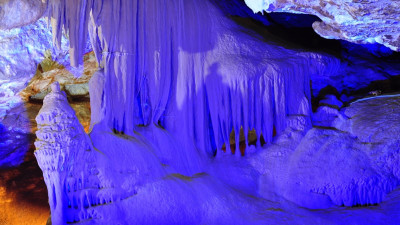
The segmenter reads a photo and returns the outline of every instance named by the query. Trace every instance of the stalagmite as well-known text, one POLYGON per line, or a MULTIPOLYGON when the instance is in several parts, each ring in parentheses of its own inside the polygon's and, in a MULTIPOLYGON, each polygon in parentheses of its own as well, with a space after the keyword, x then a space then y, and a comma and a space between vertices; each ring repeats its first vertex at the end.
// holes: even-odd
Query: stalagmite
POLYGON ((35 143, 36 148, 35 155, 38 160, 38 163, 43 172, 49 195, 49 201, 52 217, 53 224, 63 224, 66 222, 74 222, 74 219, 68 218, 74 214, 67 214, 67 208, 71 208, 71 201, 77 208, 81 208, 78 204, 82 204, 84 198, 79 198, 79 203, 74 196, 79 195, 77 193, 77 185, 81 190, 83 185, 87 189, 99 183, 92 171, 96 170, 93 160, 93 148, 89 138, 76 117, 75 113, 68 103, 65 93, 61 91, 58 82, 51 84, 52 91, 45 97, 43 106, 36 118, 38 124, 37 139, 35 143), (75 188, 71 192, 71 186, 75 188))

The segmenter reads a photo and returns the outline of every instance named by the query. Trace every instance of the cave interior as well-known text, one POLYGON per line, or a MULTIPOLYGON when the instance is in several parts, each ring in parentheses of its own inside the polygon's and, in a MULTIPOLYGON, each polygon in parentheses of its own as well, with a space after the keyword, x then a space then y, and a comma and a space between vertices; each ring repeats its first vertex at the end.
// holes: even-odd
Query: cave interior
POLYGON ((0 6, 0 224, 144 224, 400 224, 400 1, 382 1, 228 0, 3 0, 0 6))

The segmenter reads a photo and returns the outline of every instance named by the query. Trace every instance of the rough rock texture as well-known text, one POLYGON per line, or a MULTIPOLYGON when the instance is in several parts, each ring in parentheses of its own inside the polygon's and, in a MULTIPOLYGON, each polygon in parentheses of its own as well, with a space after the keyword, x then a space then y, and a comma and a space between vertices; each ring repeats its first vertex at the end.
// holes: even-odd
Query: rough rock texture
POLYGON ((388 193, 395 189, 400 183, 399 163, 400 158, 399 149, 399 138, 398 113, 400 105, 400 100, 398 96, 381 96, 356 102, 339 110, 325 106, 319 107, 313 118, 313 124, 322 126, 311 129, 303 138, 294 133, 279 137, 275 145, 271 146, 268 151, 260 152, 258 157, 254 158, 253 164, 262 174, 260 191, 263 196, 269 196, 273 190, 300 205, 312 208, 330 207, 332 204, 348 206, 374 204, 380 203, 388 193), (262 165, 265 161, 273 162, 272 164, 262 165))
POLYGON ((320 106, 314 114, 313 112, 313 118, 312 118, 314 127, 315 126, 330 127, 335 127, 335 124, 342 121, 347 119, 346 116, 339 112, 337 108, 333 108, 328 106, 320 106))
POLYGON ((58 51, 55 51, 52 45, 52 35, 49 29, 47 29, 47 24, 45 19, 40 19, 35 23, 25 26, 8 30, 0 30, 0 79, 13 79, 26 77, 31 78, 35 73, 38 64, 47 56, 53 57, 54 61, 65 62, 64 58, 68 50, 68 42, 64 37, 62 40, 62 50, 58 51))
POLYGON ((61 83, 63 88, 68 84, 73 88, 76 84, 83 87, 76 90, 84 90, 81 93, 69 92, 70 103, 72 107, 77 113, 78 119, 88 132, 89 128, 90 120, 90 105, 87 90, 87 84, 92 75, 97 69, 97 65, 93 53, 85 56, 85 62, 82 76, 78 79, 65 67, 52 60, 45 58, 39 65, 35 75, 30 81, 28 85, 26 80, 30 76, 25 74, 20 77, 12 77, 11 81, 5 80, 0 81, 0 167, 14 167, 19 165, 23 160, 28 149, 31 144, 36 128, 36 123, 35 118, 40 108, 44 98, 49 92, 51 83, 57 81, 61 83))
POLYGON ((325 1, 313 0, 296 1, 288 0, 245 0, 246 4, 255 12, 285 12, 310 14, 318 16, 323 21, 319 22, 314 22, 313 27, 317 33, 326 38, 330 38, 341 39, 357 43, 380 43, 390 48, 395 51, 400 51, 400 26, 399 22, 400 10, 400 1, 384 0, 356 0, 325 1))
POLYGON ((46 4, 41 0, 0 0, 0 29, 10 29, 19 27, 33 23, 37 21, 44 13, 46 8, 46 4))
MULTIPOLYGON (((0 30, 0 118, 5 115, 6 111, 10 109, 18 103, 22 103, 19 93, 23 90, 34 75, 38 72, 43 73, 55 68, 63 68, 75 74, 71 77, 82 76, 82 71, 78 74, 70 66, 68 60, 68 49, 69 41, 63 36, 60 37, 61 44, 59 49, 54 48, 52 42, 52 33, 48 28, 46 19, 42 18, 34 23, 20 28, 16 28, 8 30, 0 30)), ((90 43, 88 39, 84 39, 85 43, 84 50, 85 53, 90 52, 90 43)), ((64 71, 63 74, 68 73, 64 71)))
POLYGON ((315 98, 322 93, 320 101, 327 94, 332 94, 338 96, 344 94, 348 97, 341 98, 342 102, 347 102, 353 98, 363 98, 369 91, 380 90, 383 92, 389 93, 398 91, 400 87, 398 83, 400 71, 400 54, 392 51, 384 46, 379 44, 359 45, 343 41, 341 41, 337 49, 341 49, 338 56, 341 60, 332 61, 329 63, 325 73, 317 74, 311 77, 312 87, 312 93, 315 98), (372 52, 370 50, 382 48, 388 50, 387 55, 381 51, 372 52), (330 89, 332 92, 325 92, 330 89))
POLYGON ((26 88, 19 93, 23 100, 27 101, 30 100, 42 101, 43 99, 50 90, 50 84, 57 81, 60 85, 62 90, 65 90, 68 97, 73 99, 85 97, 89 98, 89 92, 88 83, 92 76, 98 69, 98 65, 94 56, 93 52, 84 55, 84 62, 82 70, 79 78, 76 78, 74 73, 70 71, 70 67, 61 65, 54 61, 47 59, 43 60, 40 64, 41 69, 36 71, 35 75, 30 81, 26 88))
POLYGON ((335 97, 337 96, 331 95, 327 95, 320 101, 319 102, 320 107, 321 105, 325 105, 330 107, 339 109, 340 108, 343 106, 343 103, 339 100, 335 97))
MULTIPOLYGON (((23 160, 28 149, 31 144, 36 128, 36 122, 34 119, 40 108, 43 100, 50 90, 50 84, 55 81, 61 82, 63 89, 65 85, 71 85, 72 89, 77 84, 84 87, 76 90, 88 90, 87 84, 92 75, 97 69, 97 64, 93 54, 94 53, 85 55, 85 61, 83 73, 79 79, 76 79, 74 75, 68 70, 68 66, 64 66, 51 59, 46 58, 39 63, 35 76, 27 83, 32 75, 28 64, 24 67, 18 66, 18 60, 23 60, 24 56, 5 58, 8 60, 15 60, 15 64, 8 64, 15 68, 18 73, 6 80, 0 80, 0 140, 0 167, 11 167, 18 166, 23 160), (27 69, 26 73, 22 72, 27 69)), ((88 132, 90 121, 90 105, 87 91, 83 93, 78 93, 70 91, 68 96, 71 101, 71 105, 77 113, 79 120, 88 132)), ((34 51, 40 51, 39 44, 36 45, 39 48, 34 51)), ((32 65, 36 64, 33 57, 32 65)), ((24 40, 23 34, 20 40, 24 40)), ((49 40, 37 40, 45 42, 49 40)))
MULTIPOLYGON (((89 139, 82 126, 77 119, 74 111, 69 105, 65 93, 61 92, 59 84, 56 82, 51 85, 52 91, 46 97, 42 108, 36 118, 38 125, 38 129, 36 133, 37 139, 35 143, 36 148, 35 155, 38 159, 38 163, 43 172, 49 195, 53 224, 62 224, 66 221, 74 221, 77 214, 65 214, 66 208, 71 208, 76 209, 78 214, 80 208, 87 208, 92 194, 81 192, 78 190, 97 187, 98 183, 94 174, 96 170, 92 156, 93 148, 89 139), (67 216, 73 216, 69 219, 67 216)), ((92 218, 93 215, 88 214, 80 215, 81 220, 92 218)))
MULTIPOLYGON (((47 82, 35 82, 40 75, 43 80, 59 80, 65 83, 72 83, 81 81, 86 78, 86 83, 90 79, 91 73, 83 75, 81 80, 76 80, 74 75, 67 71, 69 67, 68 58, 68 41, 63 36, 61 51, 53 48, 51 31, 49 30, 45 19, 40 19, 34 23, 18 28, 7 30, 0 30, 0 171, 0 199, 1 203, 0 210, 0 224, 44 224, 49 214, 48 198, 45 192, 44 199, 39 199, 46 190, 43 180, 41 171, 33 155, 36 126, 35 118, 40 109, 45 92, 40 92, 50 84, 42 85, 47 82), (42 94, 38 102, 28 102, 29 96, 38 94, 42 94), (26 90, 29 81, 36 88, 26 90), (39 75, 32 80, 35 74, 39 75), (24 88, 26 92, 21 92, 24 88)), ((90 102, 76 101, 71 103, 80 121, 88 131, 90 120, 90 102)), ((14 12, 9 10, 17 19, 24 19, 25 15, 30 16, 29 12, 34 12, 36 8, 25 8, 19 5, 21 1, 8 1, 17 4, 14 12), (19 14, 22 10, 26 10, 23 16, 19 14)), ((94 59, 92 64, 86 63, 96 69, 96 63, 94 59)), ((0 25, 4 19, 0 18, 0 25)), ((0 17, 3 15, 0 8, 0 17)))
MULTIPOLYGON (((69 121, 75 121, 75 125, 63 131, 58 130, 56 123, 46 120, 38 134, 37 157, 58 163, 58 155, 77 152, 84 152, 89 155, 66 159, 64 163, 76 168, 65 180, 64 186, 56 187, 55 195, 49 192, 50 204, 56 196, 68 196, 56 201, 66 206, 61 216, 54 212, 61 209, 52 208, 53 217, 63 218, 63 222, 87 224, 108 224, 115 221, 140 224, 153 222, 202 224, 207 223, 266 224, 283 219, 289 223, 309 223, 318 222, 338 224, 345 222, 360 223, 370 222, 377 223, 387 223, 400 218, 398 212, 392 210, 393 197, 386 195, 398 186, 400 179, 398 145, 398 138, 388 141, 383 141, 398 133, 398 127, 392 126, 393 133, 377 134, 373 142, 366 143, 360 129, 378 131, 382 128, 374 124, 397 123, 398 117, 387 117, 392 111, 382 108, 376 112, 378 116, 367 113, 377 108, 377 101, 384 105, 390 105, 396 113, 400 105, 398 98, 388 99, 382 98, 357 102, 351 106, 343 108, 341 112, 351 116, 346 127, 353 131, 314 128, 308 131, 295 131, 289 127, 271 144, 244 158, 233 158, 228 155, 223 155, 216 161, 205 161, 193 147, 177 154, 182 148, 178 139, 171 136, 169 132, 152 126, 139 128, 134 136, 117 135, 95 127, 90 136, 94 143, 95 151, 85 152, 87 140, 82 131, 66 102, 65 94, 50 93, 45 100, 45 107, 38 118, 51 118, 55 121, 67 111, 69 121), (368 208, 368 217, 365 217, 365 208, 333 208, 326 211, 308 211, 300 207, 323 208, 338 205, 348 206, 374 204, 381 203, 377 208, 368 208), (194 167, 200 168, 204 172, 187 175, 194 167), (63 138, 62 142, 53 142, 53 136, 63 138), (301 206, 295 206, 278 196, 283 197, 301 206), (359 123, 358 120, 368 120, 370 123, 359 123), (46 152, 52 151, 52 155, 41 155, 46 152), (359 127, 359 124, 367 124, 368 127, 359 127), (93 170, 88 169, 90 165, 96 166, 93 170), (88 181, 84 184, 85 177, 91 177, 88 181), (278 203, 263 200, 272 199, 278 203), (84 171, 93 171, 87 175, 84 171), (58 132, 66 132, 58 136, 58 132), (339 217, 346 213, 346 217, 339 217)), ((50 191, 53 184, 63 172, 59 167, 50 174, 48 164, 44 164, 46 182, 50 191)))
MULTIPOLYGON (((29 134, 29 127, 28 129, 15 126, 13 127, 9 127, 2 124, 6 121, 0 121, 0 168, 14 167, 22 163, 32 138, 29 134)), ((25 119, 26 115, 23 111, 19 116, 25 119)), ((11 119, 14 116, 10 115, 11 119)), ((18 120, 13 122, 19 122, 18 120)), ((9 118, 5 118, 6 120, 9 118)))
MULTIPOLYGON (((337 60, 328 55, 313 53, 299 53, 294 50, 276 46, 273 41, 255 33, 247 31, 226 16, 210 1, 189 0, 161 1, 136 1, 124 0, 116 7, 112 1, 80 1, 72 3, 68 1, 52 1, 55 30, 63 25, 76 30, 84 29, 90 11, 90 31, 94 52, 102 68, 90 83, 91 101, 93 108, 93 127, 91 137, 94 147, 104 153, 105 158, 95 158, 102 190, 105 189, 106 203, 120 201, 116 204, 109 204, 98 207, 99 221, 111 221, 121 214, 127 215, 119 221, 134 221, 148 224, 157 209, 155 221, 174 222, 217 221, 227 216, 234 220, 239 206, 234 202, 244 202, 240 205, 251 211, 256 211, 251 203, 243 200, 243 195, 236 196, 218 181, 205 175, 205 156, 223 156, 222 145, 230 146, 230 132, 235 129, 236 148, 234 152, 240 159, 239 142, 239 131, 242 126, 245 134, 254 128, 260 143, 261 132, 266 142, 271 143, 274 133, 279 134, 288 127, 302 130, 310 128, 310 75, 325 72, 328 63, 337 60), (79 18, 83 23, 70 25, 68 19, 77 17, 78 13, 84 13, 79 18), (179 180, 196 180, 193 184, 175 185, 175 177, 179 180), (219 192, 228 197, 214 201, 219 192), (156 201, 162 203, 159 208, 149 207, 156 201), (192 206, 190 211, 182 210, 183 204, 192 206), (133 209, 141 210, 141 214, 132 214, 133 209), (201 182, 213 184, 203 188, 201 182), (110 20, 111 15, 118 15, 110 20), (230 209, 223 209, 224 204, 230 209)), ((71 45, 78 54, 82 37, 70 33, 71 45)), ((83 219, 77 211, 65 210, 63 215, 56 215, 71 221, 68 217, 83 219)), ((66 180, 55 173, 46 175, 52 182, 65 184, 66 180)), ((43 142, 43 148, 61 151, 50 143, 43 142)), ((65 186, 60 185, 55 188, 55 193, 64 193, 65 186)), ((51 159, 43 154, 36 154, 39 161, 51 159)), ((71 164, 82 166, 81 162, 71 160, 71 164)), ((72 59, 79 63, 80 54, 72 59)), ((50 192, 50 203, 56 199, 50 192)), ((67 201, 56 201, 67 206, 67 201)), ((51 205, 53 212, 59 209, 51 205)))
POLYGON ((89 88, 88 83, 83 83, 81 84, 69 84, 65 86, 65 90, 68 95, 75 97, 89 97, 89 88))
POLYGON ((63 47, 65 51, 56 51, 53 49, 51 40, 52 36, 51 32, 47 29, 47 25, 44 19, 40 19, 35 23, 20 28, 16 28, 8 30, 0 30, 0 122, 9 110, 19 105, 23 102, 19 94, 26 86, 29 81, 35 74, 38 69, 38 64, 42 62, 47 56, 62 64, 66 62, 65 57, 68 51, 68 42, 64 37, 63 42, 63 47))

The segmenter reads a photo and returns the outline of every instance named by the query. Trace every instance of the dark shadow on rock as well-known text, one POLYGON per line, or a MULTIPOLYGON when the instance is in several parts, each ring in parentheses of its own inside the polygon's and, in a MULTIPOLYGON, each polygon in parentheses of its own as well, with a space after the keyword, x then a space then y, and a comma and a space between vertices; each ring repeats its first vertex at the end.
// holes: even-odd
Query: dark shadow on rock
POLYGON ((392 76, 385 80, 380 80, 372 81, 367 87, 359 89, 352 91, 348 91, 344 93, 349 96, 354 96, 355 98, 354 100, 362 98, 369 96, 371 96, 370 92, 379 91, 380 94, 396 93, 400 93, 400 75, 396 75, 398 76, 392 76))
POLYGON ((327 95, 335 95, 339 100, 340 98, 340 94, 335 87, 334 87, 330 85, 325 86, 327 87, 322 88, 319 92, 317 96, 312 96, 311 102, 312 106, 313 113, 314 112, 315 112, 319 106, 319 101, 320 101, 327 95))

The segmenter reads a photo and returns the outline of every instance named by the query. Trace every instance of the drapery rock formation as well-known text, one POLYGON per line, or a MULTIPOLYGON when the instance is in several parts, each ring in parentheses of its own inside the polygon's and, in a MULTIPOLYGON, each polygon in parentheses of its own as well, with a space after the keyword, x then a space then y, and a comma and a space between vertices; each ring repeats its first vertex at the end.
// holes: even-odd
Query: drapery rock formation
MULTIPOLYGON (((122 1, 119 7, 108 1, 81 1, 77 4, 64 3, 60 4, 50 1, 50 5, 55 4, 51 12, 56 25, 53 29, 58 30, 64 26, 71 33, 71 29, 86 29, 86 24, 90 19, 89 29, 94 50, 105 75, 103 99, 93 100, 100 101, 105 109, 104 123, 106 127, 127 134, 132 134, 138 125, 156 124, 174 133, 181 133, 187 144, 195 140, 197 148, 212 154, 225 143, 229 143, 229 135, 233 128, 237 131, 242 125, 246 132, 255 128, 259 136, 262 132, 267 142, 271 140, 274 128, 278 134, 287 126, 286 118, 295 115, 304 116, 306 124, 309 119, 310 101, 309 78, 311 74, 323 73, 327 62, 336 60, 328 56, 316 56, 308 53, 298 54, 289 50, 271 45, 265 44, 254 36, 240 32, 240 27, 221 13, 212 2, 180 1, 167 3, 155 1, 147 2, 138 1, 134 2, 122 1), (82 14, 81 23, 71 24, 70 20, 82 14), (284 61, 285 69, 279 66, 283 52, 287 52, 284 61), (186 122, 180 126, 173 118, 186 118, 186 122), (256 100, 253 96, 265 95, 265 100, 256 100), (288 88, 295 84, 300 88, 292 89, 288 88), (122 15, 116 19, 110 15, 122 15), (316 62, 314 67, 305 66, 316 62), (230 99, 239 99, 238 103, 230 99), (59 15, 67 12, 71 14, 59 15)), ((70 36, 72 46, 77 53, 83 41, 80 35, 70 36)), ((71 60, 79 63, 80 54, 72 55, 71 60)))
POLYGON ((315 31, 323 37, 330 38, 341 39, 357 43, 379 43, 384 45, 395 51, 400 51, 400 25, 398 21, 400 14, 400 1, 396 0, 368 0, 364 1, 360 0, 342 0, 338 1, 302 0, 298 1, 286 0, 245 0, 246 4, 255 12, 283 12, 309 14, 318 16, 322 21, 314 22, 313 27, 315 31))

